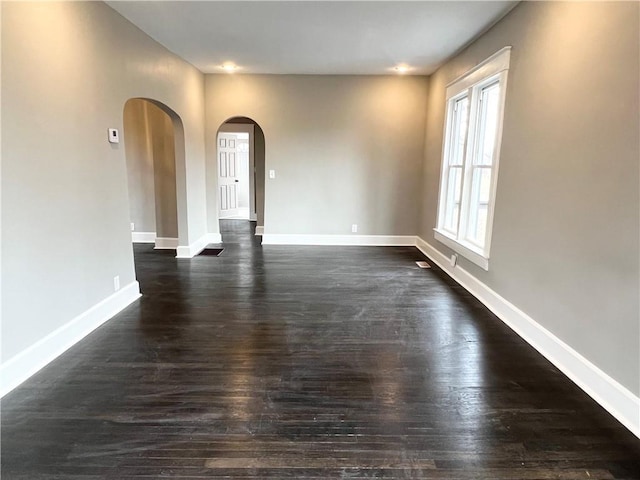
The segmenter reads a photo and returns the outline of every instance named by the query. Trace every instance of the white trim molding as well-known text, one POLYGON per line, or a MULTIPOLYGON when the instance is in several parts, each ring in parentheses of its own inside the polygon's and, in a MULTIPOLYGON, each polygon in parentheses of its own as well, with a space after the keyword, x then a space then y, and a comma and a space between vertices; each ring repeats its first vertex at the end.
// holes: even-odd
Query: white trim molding
POLYGON ((467 246, 463 243, 449 236, 445 231, 440 231, 434 228, 434 238, 440 242, 446 245, 453 250, 466 258, 473 263, 487 271, 488 271, 489 262, 489 258, 483 255, 482 253, 472 249, 472 246, 467 246))
POLYGON ((131 232, 132 238, 132 243, 155 243, 156 239, 156 232, 131 232))
POLYGON ((518 308, 459 266, 451 267, 447 257, 421 238, 417 236, 416 246, 420 250, 452 278, 488 308, 502 321, 553 364, 578 386, 634 434, 640 438, 640 398, 627 389, 579 353, 518 308))
POLYGON ((116 292, 60 327, 7 361, 0 365, 0 397, 4 396, 55 359, 98 327, 106 322, 141 296, 138 282, 134 281, 116 292))
POLYGON ((337 246, 346 246, 350 245, 357 246, 416 246, 416 236, 384 235, 325 235, 303 234, 263 234, 262 245, 314 245, 337 246))
POLYGON ((511 46, 505 46, 477 65, 453 80, 446 85, 446 96, 449 97, 453 96, 485 78, 510 69, 510 60, 511 46))
POLYGON ((192 258, 200 253, 207 245, 212 244, 222 244, 222 238, 220 233, 207 233, 191 244, 187 246, 178 246, 176 250, 176 258, 192 258))
POLYGON ((213 244, 221 244, 223 243, 221 234, 219 233, 209 233, 207 234, 208 238, 208 243, 213 244))
POLYGON ((264 235, 264 226, 256 226, 255 233, 256 236, 260 236, 264 235))
POLYGON ((178 245, 178 238, 160 237, 155 238, 155 249, 177 249, 178 245))

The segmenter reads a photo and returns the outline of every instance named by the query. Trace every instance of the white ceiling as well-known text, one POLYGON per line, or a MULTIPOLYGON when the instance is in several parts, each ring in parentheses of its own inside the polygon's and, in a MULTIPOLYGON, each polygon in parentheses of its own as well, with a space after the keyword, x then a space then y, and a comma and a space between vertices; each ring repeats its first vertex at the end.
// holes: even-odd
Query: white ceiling
POLYGON ((220 65, 230 61, 241 67, 240 73, 303 74, 388 74, 393 66, 402 63, 410 64, 412 74, 430 74, 446 59, 485 30, 512 8, 517 2, 491 1, 232 1, 108 1, 109 5, 160 43, 192 64, 205 73, 221 73, 220 65))

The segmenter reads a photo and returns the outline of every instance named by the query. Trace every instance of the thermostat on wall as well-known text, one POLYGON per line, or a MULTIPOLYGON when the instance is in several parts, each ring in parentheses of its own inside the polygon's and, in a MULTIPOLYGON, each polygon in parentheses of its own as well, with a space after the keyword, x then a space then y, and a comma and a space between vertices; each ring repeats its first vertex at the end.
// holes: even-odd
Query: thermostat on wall
POLYGON ((119 143, 119 134, 118 129, 114 129, 110 128, 109 130, 108 128, 108 139, 110 143, 114 143, 115 144, 119 143))

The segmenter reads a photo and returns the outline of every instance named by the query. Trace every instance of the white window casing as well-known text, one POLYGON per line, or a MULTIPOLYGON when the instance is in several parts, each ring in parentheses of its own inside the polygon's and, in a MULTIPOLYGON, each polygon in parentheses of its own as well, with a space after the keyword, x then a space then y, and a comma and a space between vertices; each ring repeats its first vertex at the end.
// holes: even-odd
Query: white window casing
POLYGON ((446 90, 446 114, 439 196, 437 225, 434 231, 434 238, 484 269, 488 270, 501 142, 505 99, 511 47, 505 47, 471 70, 450 83, 446 90))

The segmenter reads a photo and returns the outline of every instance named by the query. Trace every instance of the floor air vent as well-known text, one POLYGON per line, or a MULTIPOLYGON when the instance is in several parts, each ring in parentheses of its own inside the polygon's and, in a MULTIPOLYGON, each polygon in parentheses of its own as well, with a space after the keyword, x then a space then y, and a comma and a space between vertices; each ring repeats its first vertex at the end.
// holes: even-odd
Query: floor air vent
POLYGON ((224 249, 220 248, 205 248, 197 255, 208 256, 218 256, 222 253, 224 249))

